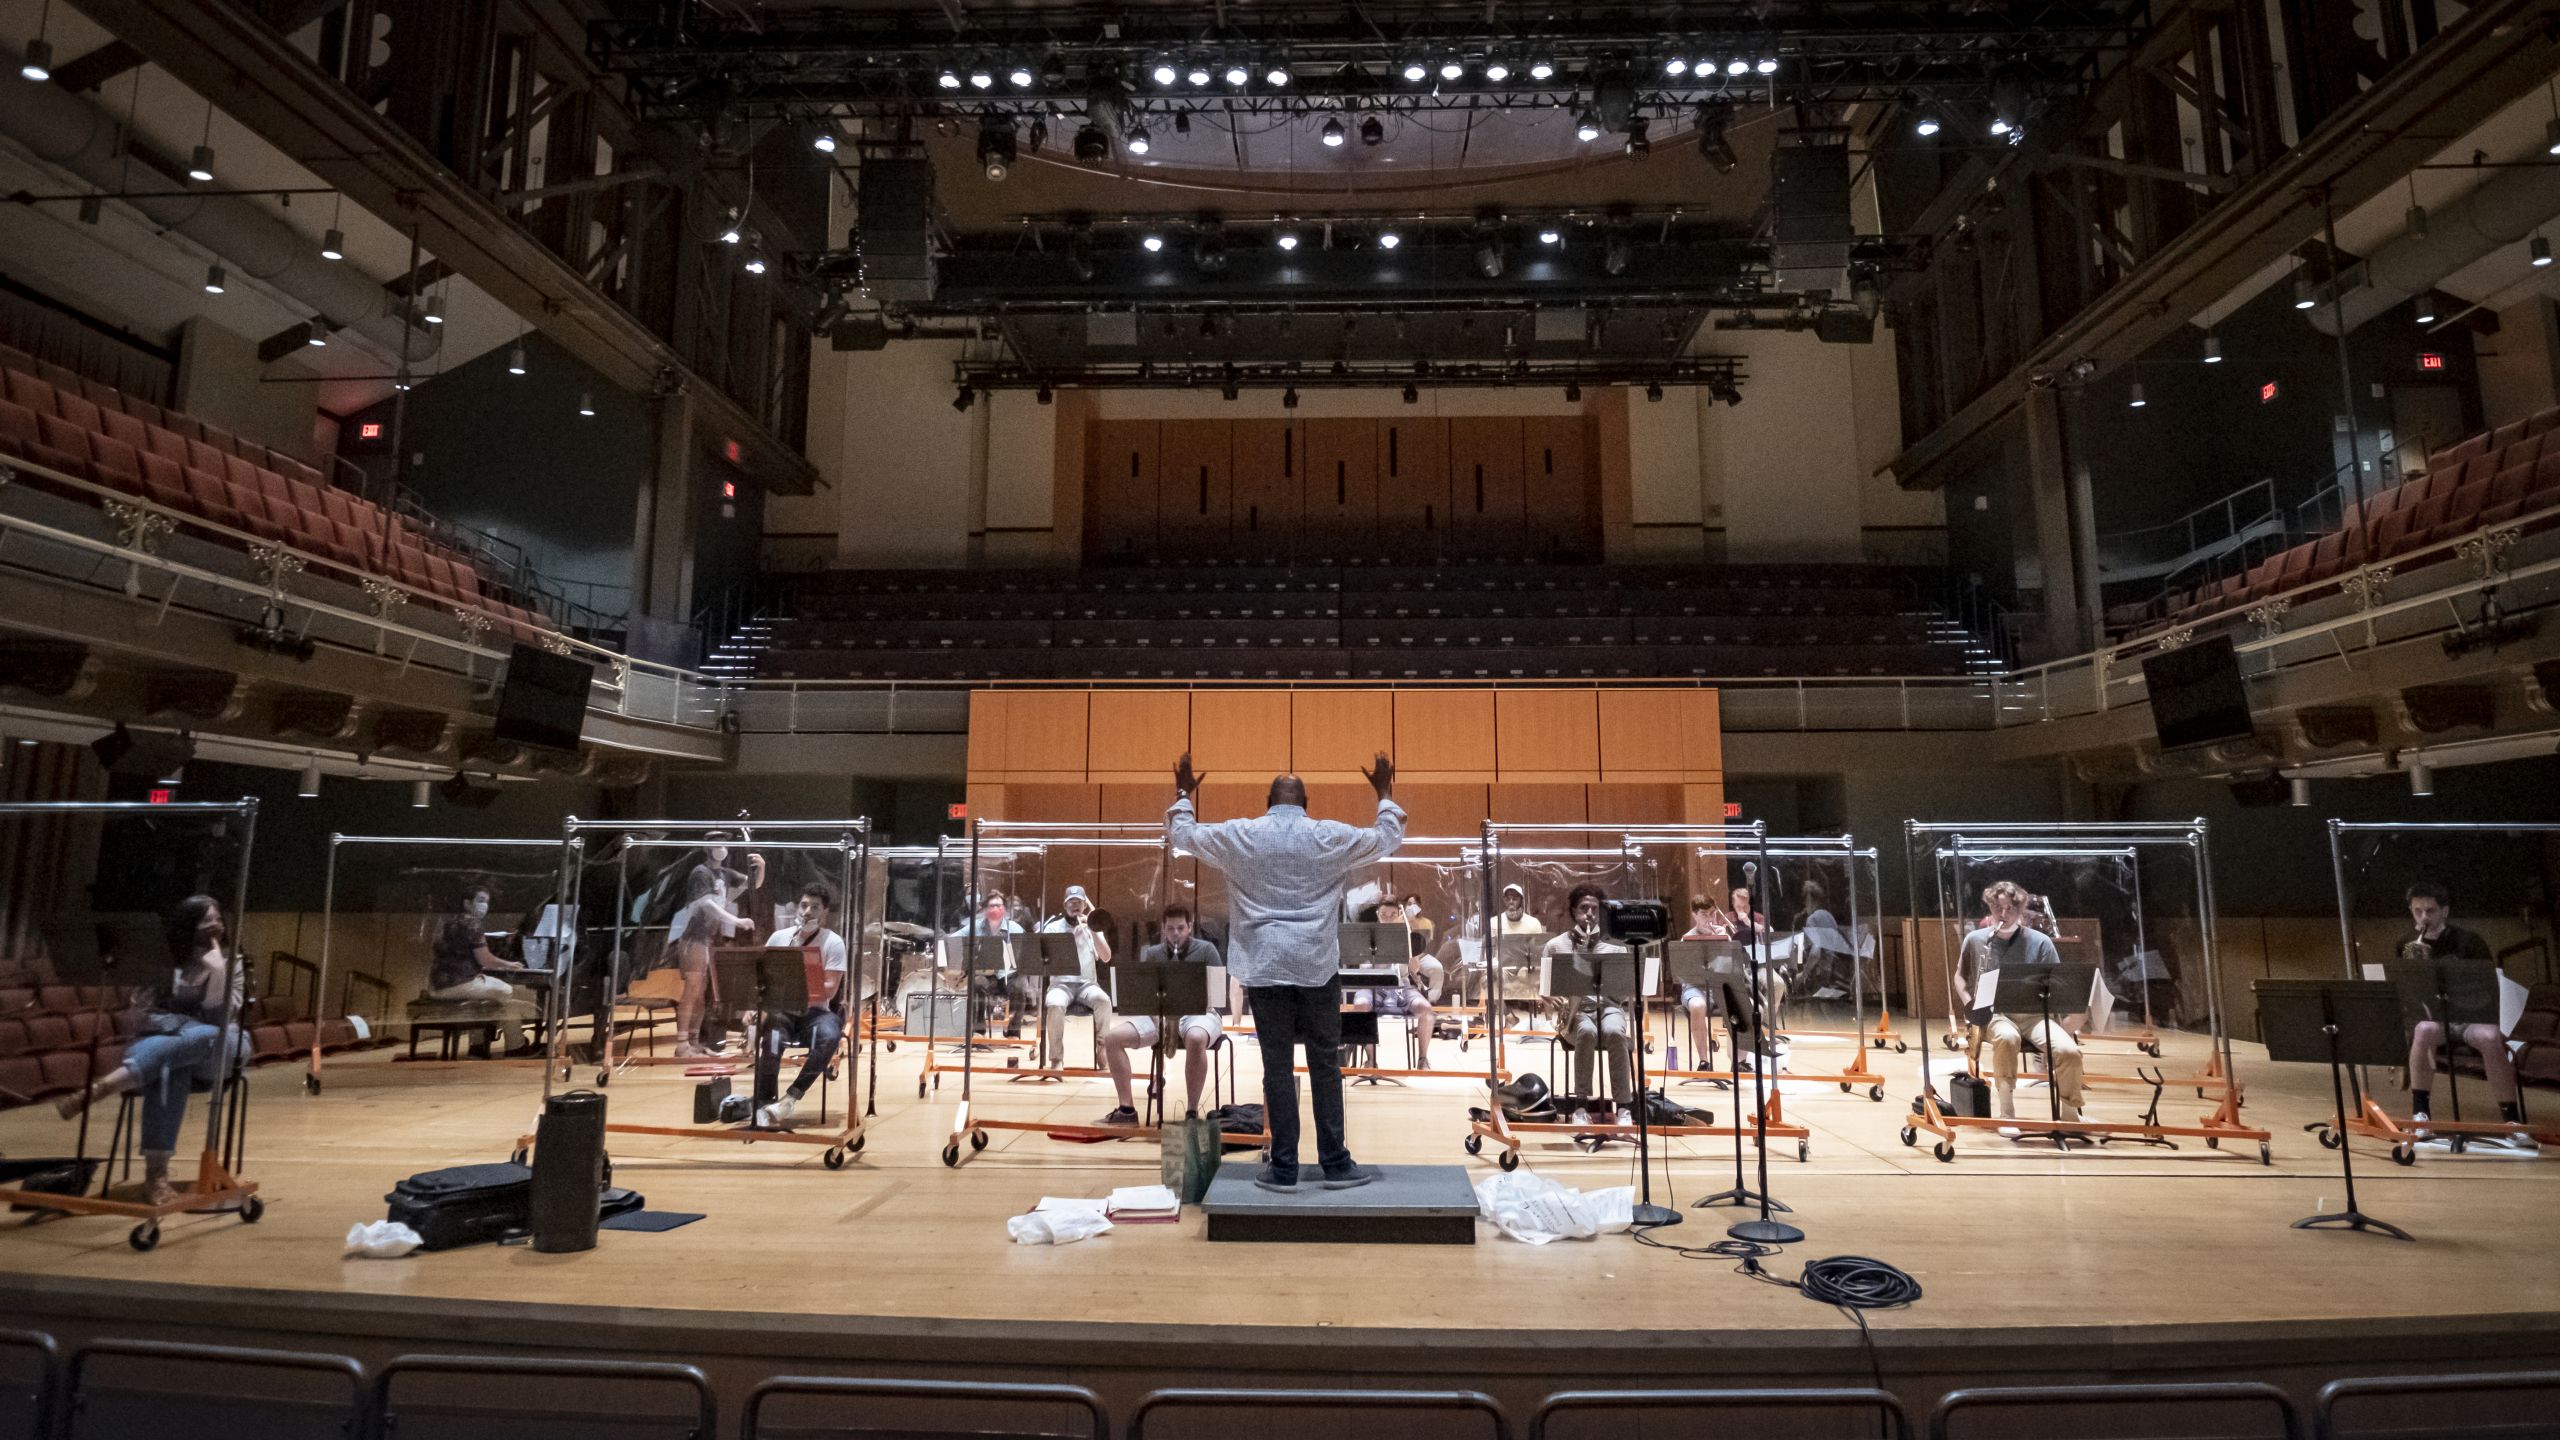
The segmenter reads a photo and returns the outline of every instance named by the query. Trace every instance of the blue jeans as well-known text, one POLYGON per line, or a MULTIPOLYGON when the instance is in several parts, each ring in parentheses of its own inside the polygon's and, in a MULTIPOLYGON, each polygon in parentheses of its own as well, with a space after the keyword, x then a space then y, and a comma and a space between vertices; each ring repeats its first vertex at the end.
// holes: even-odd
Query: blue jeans
POLYGON ((1330 1179, 1345 1176, 1355 1168, 1344 1135, 1343 1089, 1339 1060, 1342 1025, 1342 988, 1338 979, 1319 986, 1247 986, 1246 993, 1262 1052, 1264 1075, 1263 1086, 1273 1179, 1293 1185, 1298 1171, 1299 1125, 1294 1052, 1303 1041, 1311 1089, 1321 1171, 1330 1179))
POLYGON ((783 1053, 788 1044, 799 1041, 808 1046, 808 1057, 791 1089, 796 1100, 816 1084, 841 1041, 844 1024, 831 1008, 813 1009, 796 1018, 776 1016, 764 1027, 762 1044, 756 1063, 755 1100, 760 1105, 773 1100, 783 1053))
POLYGON ((203 1021, 186 1020, 174 1034, 152 1034, 139 1037, 129 1044, 122 1065, 132 1073, 141 1102, 140 1149, 146 1153, 170 1154, 175 1151, 190 1094, 196 1089, 210 1090, 220 1077, 216 1061, 221 1029, 203 1021))

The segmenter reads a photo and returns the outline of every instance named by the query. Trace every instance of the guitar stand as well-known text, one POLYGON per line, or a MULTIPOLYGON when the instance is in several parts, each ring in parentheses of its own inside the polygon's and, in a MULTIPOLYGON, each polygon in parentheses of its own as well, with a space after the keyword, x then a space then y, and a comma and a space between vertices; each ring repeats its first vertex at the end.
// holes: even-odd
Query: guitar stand
MULTIPOLYGON (((2137 1067, 2136 1074, 2152 1085, 2151 1099, 2141 1118, 2140 1124, 2146 1127, 2159 1127, 2159 1107, 2165 1092, 2166 1081, 2158 1067, 2145 1068, 2137 1067)), ((2097 1137, 2096 1143, 2103 1146, 2121 1141, 2176 1150, 2180 1147, 2163 1133, 2138 1133, 2134 1134, 2110 1134, 2097 1137)))

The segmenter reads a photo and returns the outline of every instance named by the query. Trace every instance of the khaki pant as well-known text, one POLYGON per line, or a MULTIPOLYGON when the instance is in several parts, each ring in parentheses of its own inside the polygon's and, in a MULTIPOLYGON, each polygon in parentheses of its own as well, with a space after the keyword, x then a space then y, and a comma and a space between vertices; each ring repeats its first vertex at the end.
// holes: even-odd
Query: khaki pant
MULTIPOLYGON (((2081 1118, 2083 1055, 2075 1037, 2059 1022, 2037 1021, 2029 1032, 2046 1059, 2051 1082, 2060 1100, 2061 1119, 2076 1120, 2081 1118)), ((1987 1026, 1987 1042, 1991 1054, 1994 1083, 1994 1114, 2000 1119, 2014 1118, 2014 1096, 2023 1036, 2018 1024, 2005 1014, 1995 1014, 1987 1026)))

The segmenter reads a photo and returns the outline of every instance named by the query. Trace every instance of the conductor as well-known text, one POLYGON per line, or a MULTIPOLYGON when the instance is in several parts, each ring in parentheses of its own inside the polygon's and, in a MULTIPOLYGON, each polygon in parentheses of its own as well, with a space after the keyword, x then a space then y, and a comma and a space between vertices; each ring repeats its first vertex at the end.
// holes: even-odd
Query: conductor
POLYGON ((1338 924, 1349 880, 1360 868, 1397 851, 1404 837, 1405 813, 1391 798, 1394 764, 1383 752, 1365 775, 1377 795, 1377 819, 1368 829, 1308 817, 1305 786, 1297 776, 1281 775, 1271 781, 1264 815, 1203 825, 1197 822, 1193 798, 1202 781, 1186 752, 1173 771, 1178 794, 1167 815, 1167 842, 1221 871, 1230 888, 1228 971, 1244 987, 1262 1050, 1270 1161, 1256 1174, 1257 1187, 1287 1193, 1297 1184, 1299 1127, 1293 1051, 1303 1042, 1312 1089, 1322 1186, 1333 1190, 1369 1184, 1379 1172, 1354 1162, 1345 1142, 1339 1055, 1342 998, 1338 924))

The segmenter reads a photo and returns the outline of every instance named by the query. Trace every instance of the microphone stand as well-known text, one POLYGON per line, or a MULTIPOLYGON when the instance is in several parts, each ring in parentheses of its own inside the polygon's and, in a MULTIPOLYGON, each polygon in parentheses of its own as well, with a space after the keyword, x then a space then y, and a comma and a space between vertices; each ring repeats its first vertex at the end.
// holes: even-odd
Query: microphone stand
POLYGON ((1644 951, 1640 948, 1633 952, 1636 1025, 1633 1056, 1637 1093, 1634 1099, 1639 1156, 1640 1196, 1632 1211, 1632 1226, 1653 1228, 1680 1224, 1684 1218, 1678 1211, 1652 1202, 1650 1191, 1649 1128, 1649 1092, 1645 1085, 1645 1023, 1648 998, 1644 984, 1644 951))
POLYGON ((1768 1195, 1768 1155, 1766 1141, 1766 1069, 1772 1060, 1762 1003, 1762 991, 1766 962, 1766 926, 1755 927, 1754 948, 1757 953, 1751 981, 1752 1024, 1755 1048, 1753 1125, 1758 1153, 1759 1217, 1729 1226, 1728 1237, 1778 1246, 1803 1240, 1806 1232, 1792 1224, 1769 1218, 1774 1205, 1768 1195))

